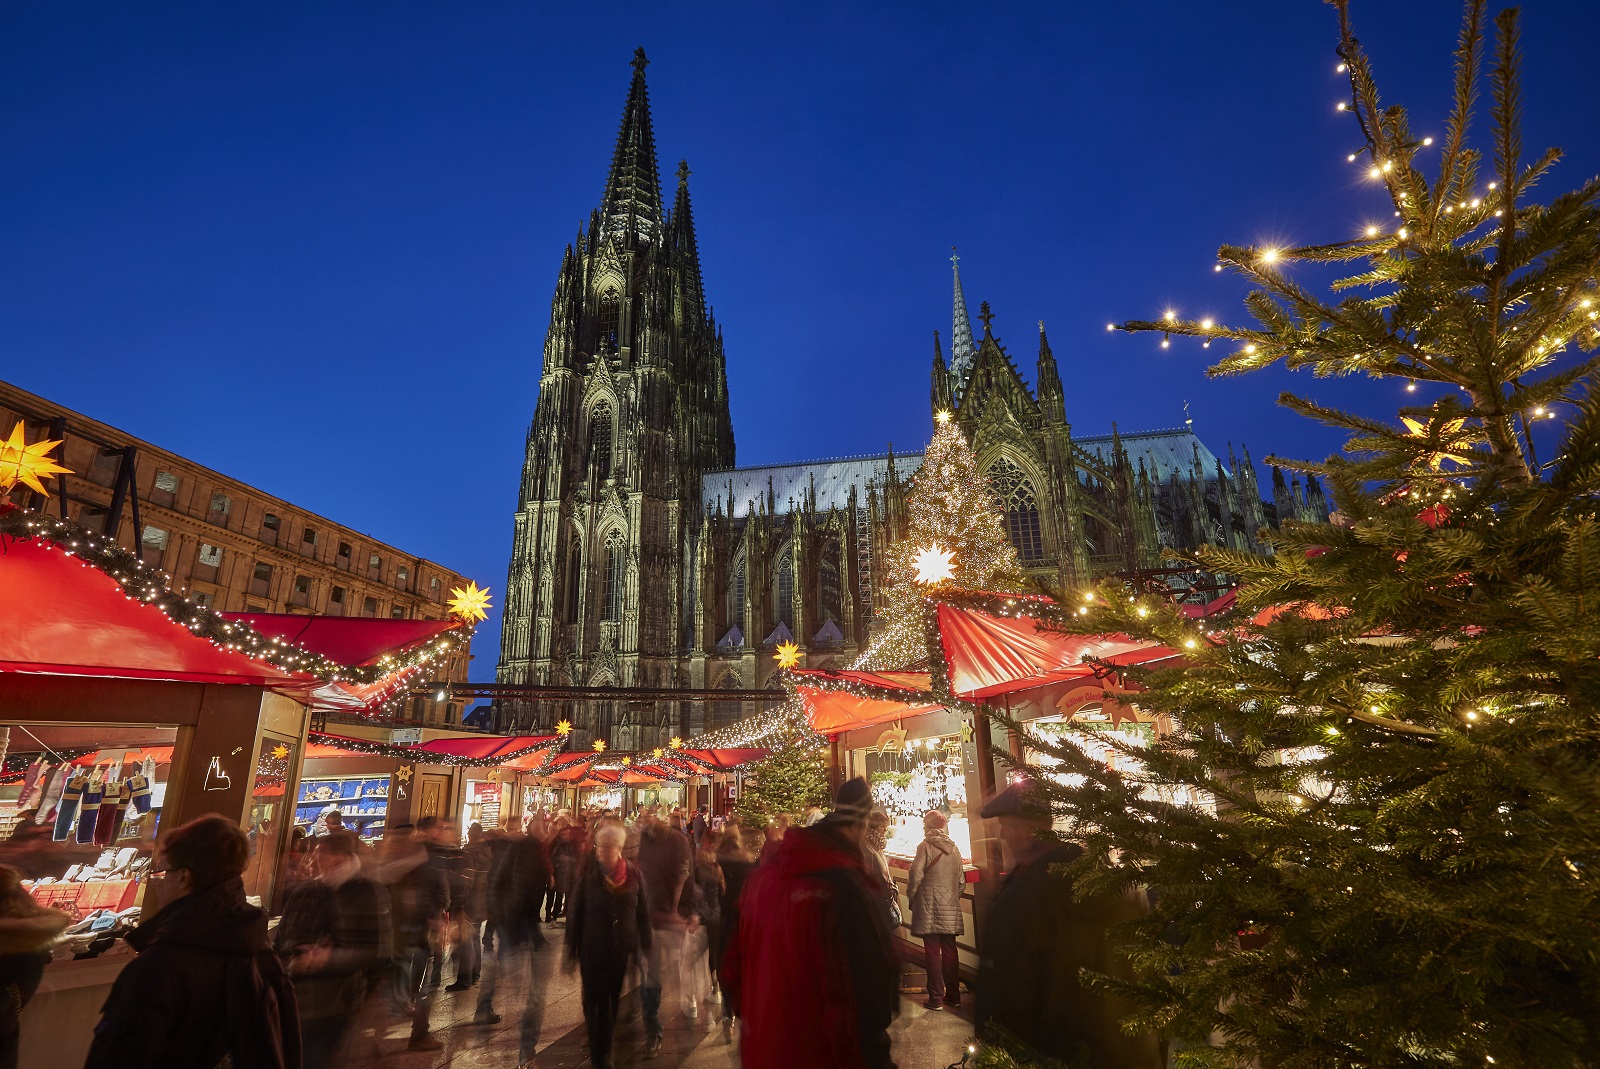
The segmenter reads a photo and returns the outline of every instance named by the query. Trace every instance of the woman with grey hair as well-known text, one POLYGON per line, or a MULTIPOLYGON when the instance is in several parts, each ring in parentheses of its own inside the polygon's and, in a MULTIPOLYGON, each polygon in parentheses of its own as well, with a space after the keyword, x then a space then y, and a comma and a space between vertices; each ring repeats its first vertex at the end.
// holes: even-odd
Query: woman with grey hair
POLYGON ((579 969, 591 1063, 597 1069, 609 1069, 612 1065, 612 1042, 622 987, 634 958, 650 949, 652 937, 647 901, 639 869, 622 856, 627 833, 616 823, 603 823, 594 834, 594 852, 576 880, 568 910, 566 934, 566 966, 579 969))
POLYGON ((964 929, 960 900, 965 886, 965 873, 959 849, 946 832, 946 816, 934 809, 923 816, 925 836, 916 853, 910 870, 908 893, 912 914, 911 933, 924 939, 928 997, 924 1005, 931 1010, 960 1005, 960 987, 956 939, 964 929))

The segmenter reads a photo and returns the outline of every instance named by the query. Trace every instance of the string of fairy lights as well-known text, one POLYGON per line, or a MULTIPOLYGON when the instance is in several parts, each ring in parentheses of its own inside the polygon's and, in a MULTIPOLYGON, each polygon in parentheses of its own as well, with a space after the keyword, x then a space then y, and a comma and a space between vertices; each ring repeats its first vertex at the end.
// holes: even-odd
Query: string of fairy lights
POLYGON ((442 633, 405 651, 385 655, 368 666, 347 665, 284 639, 263 634, 243 621, 234 621, 172 590, 168 574, 108 537, 65 519, 14 507, 0 511, 0 539, 36 540, 43 549, 60 552, 100 571, 118 583, 128 600, 157 608, 173 622, 220 649, 241 654, 285 671, 307 674, 328 683, 370 684, 435 664, 466 646, 473 630, 468 624, 442 633))

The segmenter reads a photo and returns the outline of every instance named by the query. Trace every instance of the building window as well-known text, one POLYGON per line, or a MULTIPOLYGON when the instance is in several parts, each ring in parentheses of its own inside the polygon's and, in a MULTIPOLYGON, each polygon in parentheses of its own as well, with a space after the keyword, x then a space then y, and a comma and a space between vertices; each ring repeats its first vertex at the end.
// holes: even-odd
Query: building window
POLYGON ((174 503, 175 495, 179 488, 179 478, 174 474, 163 471, 158 471, 155 476, 154 484, 150 496, 151 503, 165 507, 171 507, 174 503))
POLYGON ((145 525, 142 530, 140 544, 137 549, 139 559, 159 566, 162 562, 164 553, 169 541, 169 532, 159 527, 145 525))
POLYGON ((338 543, 337 552, 337 564, 342 567, 348 568, 351 560, 353 550, 349 543, 342 541, 338 543))
POLYGON ((590 465, 596 482, 609 478, 611 472, 613 445, 612 419, 609 406, 602 404, 593 409, 589 422, 589 443, 590 465))
POLYGON ((292 604, 303 607, 308 605, 311 586, 311 579, 305 575, 296 575, 290 599, 292 604))
POLYGON ((343 614, 346 593, 345 588, 336 586, 330 590, 330 613, 343 614))
POLYGON ((612 622, 621 621, 624 596, 625 572, 625 550, 620 535, 614 533, 607 539, 606 550, 603 597, 603 620, 612 622))
POLYGON ((793 630, 794 624, 794 574, 792 552, 785 551, 779 561, 777 569, 777 622, 793 630))
POLYGON ((111 486, 115 483, 120 467, 123 454, 120 450, 100 448, 96 452, 87 476, 90 481, 105 486, 111 486))
POLYGON ((260 539, 266 543, 276 545, 281 531, 281 522, 280 517, 272 513, 265 513, 262 519, 259 534, 260 539))
POLYGON ((620 314, 621 304, 618 294, 613 290, 607 290, 600 299, 599 305, 597 341, 599 351, 616 352, 619 346, 620 314))
POLYGON ((730 628, 738 628, 742 634, 747 631, 745 614, 746 598, 746 559, 741 555, 734 563, 728 591, 728 620, 730 628))
POLYGON ((231 510, 231 500, 228 495, 220 492, 214 492, 211 497, 207 520, 214 525, 226 527, 231 510))
POLYGON ((821 622, 838 621, 842 618, 843 588, 840 544, 831 540, 824 545, 820 555, 818 584, 819 588, 819 614, 821 622))
POLYGON ((400 606, 396 606, 391 611, 391 618, 402 619, 405 617, 405 609, 400 606))
POLYGON ((372 553, 369 558, 368 567, 369 573, 376 577, 381 577, 382 563, 381 558, 377 553, 372 553))
POLYGON ((1031 485, 1022 471, 1003 457, 990 468, 988 476, 1005 512, 1010 537, 1021 561, 1025 564, 1041 561, 1044 557, 1037 500, 1031 485))
POLYGON ((249 586, 249 594, 265 597, 270 597, 270 586, 273 574, 273 567, 270 563, 262 562, 257 562, 254 566, 252 577, 249 586))
POLYGON ((397 569, 396 578, 396 584, 404 589, 408 586, 409 578, 409 571, 407 567, 402 566, 397 569))
MULTIPOLYGON (((742 703, 735 701, 718 701, 712 703, 712 724, 707 726, 713 729, 731 724, 739 720, 743 712, 742 703)), ((741 679, 730 670, 719 681, 715 689, 724 690, 735 690, 741 688, 741 679)))
POLYGON ((221 548, 205 543, 200 543, 197 558, 197 563, 203 566, 214 568, 219 567, 221 563, 223 552, 221 548))
POLYGON ((581 551, 575 542, 569 551, 566 592, 566 618, 568 623, 577 623, 580 617, 582 581, 583 577, 581 561, 581 551))
POLYGON ((372 597, 366 597, 363 602, 362 613, 363 617, 376 617, 378 612, 378 603, 376 598, 372 597))
POLYGON ((439 577, 435 576, 430 578, 430 590, 437 592, 441 589, 441 581, 439 577))
POLYGON ((303 548, 310 550, 315 548, 318 537, 315 529, 310 527, 304 528, 302 538, 303 548))
POLYGON ((212 603, 212 594, 204 591, 201 591, 192 593, 191 600, 198 606, 204 608, 209 608, 212 603))

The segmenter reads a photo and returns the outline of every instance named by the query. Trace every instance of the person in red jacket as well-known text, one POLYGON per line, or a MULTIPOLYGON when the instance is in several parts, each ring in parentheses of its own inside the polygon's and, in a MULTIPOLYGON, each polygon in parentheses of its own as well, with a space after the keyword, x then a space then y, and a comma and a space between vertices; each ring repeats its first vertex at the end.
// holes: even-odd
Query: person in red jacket
POLYGON ((899 1011, 898 978, 884 903, 887 890, 865 863, 861 847, 872 802, 866 781, 858 777, 840 785, 832 812, 812 828, 791 827, 773 856, 749 877, 741 902, 739 928, 723 959, 723 981, 741 1009, 741 1064, 752 1069, 894 1069, 887 1029, 899 1011))

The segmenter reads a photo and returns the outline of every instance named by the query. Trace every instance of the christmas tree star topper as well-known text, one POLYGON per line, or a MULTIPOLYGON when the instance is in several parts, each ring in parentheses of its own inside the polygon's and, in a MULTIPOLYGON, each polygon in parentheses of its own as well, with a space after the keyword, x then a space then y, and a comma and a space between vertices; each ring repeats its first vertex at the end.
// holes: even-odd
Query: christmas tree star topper
POLYGON ((916 582, 931 585, 950 580, 954 575, 954 556, 950 551, 942 550, 934 545, 920 550, 915 558, 916 582))
POLYGON ((469 581, 465 588, 453 588, 450 592, 452 596, 448 602, 449 611, 454 615, 470 623, 487 619, 487 610, 490 606, 490 591, 486 588, 478 588, 474 581, 469 581))
POLYGON ((25 443, 23 422, 19 419, 12 429, 9 438, 0 442, 0 494, 6 494, 20 483, 41 494, 48 496, 43 479, 51 475, 71 473, 71 469, 57 464, 46 455, 63 443, 58 440, 42 440, 29 445, 25 443))

